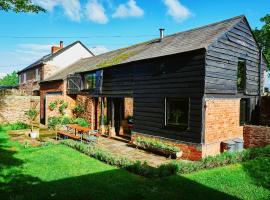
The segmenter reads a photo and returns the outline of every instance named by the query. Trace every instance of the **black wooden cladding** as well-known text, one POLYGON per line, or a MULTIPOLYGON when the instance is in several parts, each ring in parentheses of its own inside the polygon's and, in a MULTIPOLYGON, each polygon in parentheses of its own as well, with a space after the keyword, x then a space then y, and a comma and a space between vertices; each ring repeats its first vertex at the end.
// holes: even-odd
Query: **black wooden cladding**
POLYGON ((237 74, 238 60, 243 58, 246 62, 246 88, 245 95, 259 95, 259 60, 260 56, 258 47, 248 26, 247 22, 244 20, 240 22, 222 37, 215 42, 208 48, 206 56, 205 79, 205 93, 214 94, 237 94, 237 74))

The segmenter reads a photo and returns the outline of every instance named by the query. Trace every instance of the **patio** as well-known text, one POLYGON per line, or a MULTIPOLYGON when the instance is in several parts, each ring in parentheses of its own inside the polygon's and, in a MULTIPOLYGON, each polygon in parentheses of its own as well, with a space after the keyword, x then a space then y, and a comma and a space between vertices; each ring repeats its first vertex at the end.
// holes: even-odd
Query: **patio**
POLYGON ((147 162, 149 166, 155 167, 159 166, 159 165, 167 163, 171 161, 171 159, 169 159, 163 156, 158 155, 139 149, 129 146, 128 142, 130 141, 118 137, 112 138, 100 137, 98 145, 99 145, 99 147, 103 148, 111 152, 112 153, 127 157, 131 160, 138 160, 142 162, 147 162))

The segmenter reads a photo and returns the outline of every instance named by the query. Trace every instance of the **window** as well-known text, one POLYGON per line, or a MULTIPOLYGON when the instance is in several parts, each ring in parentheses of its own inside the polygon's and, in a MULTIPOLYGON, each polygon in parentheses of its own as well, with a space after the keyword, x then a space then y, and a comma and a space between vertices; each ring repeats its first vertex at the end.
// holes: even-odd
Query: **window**
POLYGON ((92 73, 84 75, 84 89, 96 89, 96 84, 97 78, 96 73, 92 73))
POLYGON ((27 79, 26 80, 27 77, 25 72, 23 75, 23 83, 26 83, 27 79))
POLYGON ((183 130, 188 128, 188 122, 189 104, 189 99, 171 98, 166 98, 165 101, 165 125, 168 126, 175 127, 183 129, 183 130))
POLYGON ((241 92, 244 91, 244 90, 246 86, 246 61, 244 60, 239 60, 238 62, 237 77, 237 90, 241 92))
POLYGON ((240 102, 240 125, 243 125, 248 123, 249 121, 249 106, 248 101, 249 103, 248 99, 241 99, 240 102))
POLYGON ((40 81, 40 71, 38 67, 35 71, 35 79, 36 81, 40 81))

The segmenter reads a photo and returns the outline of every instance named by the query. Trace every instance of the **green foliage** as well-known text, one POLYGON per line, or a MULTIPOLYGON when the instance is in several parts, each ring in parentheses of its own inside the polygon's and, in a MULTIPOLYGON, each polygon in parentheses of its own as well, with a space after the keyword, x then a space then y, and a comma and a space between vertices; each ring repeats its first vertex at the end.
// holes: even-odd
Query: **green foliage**
POLYGON ((25 114, 29 120, 31 126, 31 130, 33 130, 33 124, 37 117, 39 113, 35 108, 31 108, 25 112, 25 114))
POLYGON ((14 86, 18 85, 18 77, 16 71, 14 71, 10 74, 7 74, 6 76, 1 79, 0 80, 0 85, 3 86, 14 86))
MULTIPOLYGON (((256 38, 256 39, 263 50, 263 52, 265 56, 268 61, 268 63, 269 65, 270 63, 270 27, 270 14, 267 14, 267 15, 262 18, 261 17, 261 22, 265 23, 264 24, 261 29, 257 29, 257 27, 253 32, 256 38)), ((268 65, 268 70, 270 66, 268 65)))
POLYGON ((66 102, 61 102, 61 106, 60 104, 59 109, 60 114, 64 115, 64 111, 67 107, 68 109, 68 103, 66 102))
POLYGON ((51 111, 55 110, 55 109, 57 106, 57 101, 53 101, 55 102, 50 102, 49 107, 49 108, 51 111))
POLYGON ((83 105, 80 104, 76 105, 73 109, 73 114, 78 117, 80 117, 85 111, 85 109, 83 105))
POLYGON ((12 11, 17 13, 20 12, 31 12, 34 13, 43 12, 47 11, 43 8, 37 5, 33 4, 31 0, 0 0, 0 10, 7 11, 5 12, 12 11))
POLYGON ((56 130, 57 128, 57 126, 65 125, 69 124, 73 124, 74 122, 74 120, 68 116, 64 116, 66 115, 62 116, 53 116, 48 118, 48 128, 51 129, 56 130))
POLYGON ((8 125, 11 127, 11 130, 19 130, 24 129, 28 129, 31 127, 27 124, 22 122, 16 122, 8 125))
POLYGON ((88 121, 86 119, 82 118, 78 118, 74 120, 74 123, 79 125, 83 127, 88 127, 89 125, 88 121))
POLYGON ((136 139, 136 144, 139 146, 146 147, 144 148, 151 147, 159 149, 166 151, 174 152, 175 153, 180 152, 180 148, 163 142, 160 140, 152 138, 138 137, 136 139))

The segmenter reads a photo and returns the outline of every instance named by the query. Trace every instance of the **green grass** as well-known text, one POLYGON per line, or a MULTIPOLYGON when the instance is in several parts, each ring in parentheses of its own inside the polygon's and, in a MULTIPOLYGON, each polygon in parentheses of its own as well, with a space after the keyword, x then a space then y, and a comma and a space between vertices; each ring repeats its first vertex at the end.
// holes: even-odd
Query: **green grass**
POLYGON ((10 141, 5 130, 0 130, 0 199, 104 199, 206 199, 270 199, 269 180, 270 174, 269 170, 270 162, 270 158, 262 158, 239 165, 233 165, 226 167, 209 170, 205 170, 183 176, 177 175, 169 177, 156 179, 151 179, 135 175, 123 170, 105 164, 95 159, 89 157, 63 145, 54 145, 35 148, 25 148, 20 144, 10 141))

